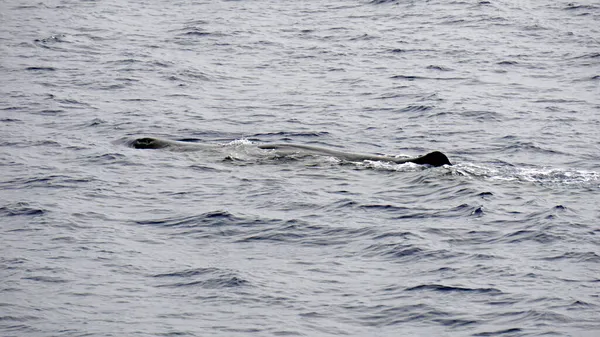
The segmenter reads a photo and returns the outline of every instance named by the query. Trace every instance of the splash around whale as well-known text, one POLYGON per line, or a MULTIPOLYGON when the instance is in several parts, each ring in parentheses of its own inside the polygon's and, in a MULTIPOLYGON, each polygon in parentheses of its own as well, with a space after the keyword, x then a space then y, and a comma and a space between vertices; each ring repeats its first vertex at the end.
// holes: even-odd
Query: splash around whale
MULTIPOLYGON (((434 151, 418 157, 412 158, 400 158, 385 156, 353 153, 334 150, 314 146, 297 144, 260 144, 257 148, 268 150, 274 150, 280 155, 300 154, 330 156, 343 160, 354 161, 362 161, 367 160, 374 161, 391 162, 400 164, 409 162, 422 165, 429 165, 435 167, 439 167, 445 165, 452 165, 447 156, 440 151, 434 151)), ((128 142, 128 146, 138 149, 156 149, 171 148, 175 150, 186 151, 202 150, 208 146, 191 142, 167 140, 145 137, 147 138, 139 138, 132 141, 128 142)))

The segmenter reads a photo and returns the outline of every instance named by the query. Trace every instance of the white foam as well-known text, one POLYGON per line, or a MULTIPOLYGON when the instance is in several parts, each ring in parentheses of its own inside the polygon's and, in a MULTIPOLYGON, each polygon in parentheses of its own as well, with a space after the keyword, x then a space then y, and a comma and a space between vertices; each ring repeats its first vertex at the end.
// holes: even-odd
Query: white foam
POLYGON ((454 172, 465 176, 480 177, 492 180, 511 181, 523 181, 535 183, 555 185, 583 185, 600 181, 600 173, 592 171, 568 169, 544 168, 497 167, 470 164, 459 164, 452 167, 454 172))

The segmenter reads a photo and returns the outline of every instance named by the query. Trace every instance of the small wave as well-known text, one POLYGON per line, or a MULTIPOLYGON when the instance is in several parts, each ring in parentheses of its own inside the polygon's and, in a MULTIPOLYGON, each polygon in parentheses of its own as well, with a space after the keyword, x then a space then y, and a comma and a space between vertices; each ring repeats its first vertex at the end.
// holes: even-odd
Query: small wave
POLYGON ((409 105, 399 110, 399 112, 422 112, 430 110, 434 108, 432 106, 422 105, 409 105))
POLYGON ((600 256, 594 252, 568 252, 561 255, 550 257, 542 258, 542 260, 552 261, 561 260, 567 260, 575 262, 596 263, 600 263, 600 256))
POLYGON ((452 71, 453 69, 447 67, 436 65, 430 65, 425 68, 432 70, 445 71, 452 71))
POLYGON ((32 316, 12 316, 6 315, 4 316, 0 316, 0 322, 5 322, 3 323, 10 322, 24 322, 34 320, 38 320, 42 319, 40 317, 32 316))
POLYGON ((148 225, 168 227, 192 227, 204 225, 213 226, 221 226, 244 220, 234 216, 230 213, 226 211, 212 211, 214 212, 202 213, 204 214, 182 217, 161 219, 155 220, 144 220, 136 221, 137 224, 142 225, 148 225))
POLYGON ((498 65, 516 65, 519 63, 516 61, 500 61, 502 62, 497 62, 498 65))
POLYGON ((128 163, 127 157, 125 155, 118 153, 105 153, 107 154, 98 155, 90 157, 88 160, 93 163, 104 163, 102 164, 111 163, 124 163, 124 164, 128 163))
POLYGON ((400 243, 376 243, 365 248, 364 254, 369 257, 376 256, 386 257, 387 258, 394 262, 411 262, 430 259, 437 260, 443 260, 458 257, 465 254, 448 251, 443 249, 438 250, 427 249, 410 244, 400 243))
POLYGON ((25 277, 22 279, 30 280, 47 283, 66 283, 70 281, 58 277, 48 276, 32 276, 30 277, 25 277))
POLYGON ((220 270, 217 268, 197 268, 199 269, 195 269, 179 271, 157 274, 151 276, 157 278, 170 277, 189 277, 208 274, 217 272, 220 270))
POLYGON ((19 202, 19 203, 7 205, 0 208, 0 215, 9 216, 36 216, 45 214, 46 212, 45 210, 40 208, 32 207, 26 202, 19 202))
POLYGON ((439 284, 426 284, 404 289, 407 291, 422 291, 445 292, 464 292, 481 293, 502 294, 501 290, 494 288, 470 288, 451 286, 447 286, 439 284))
POLYGON ((76 178, 67 176, 57 175, 47 175, 49 176, 44 176, 29 178, 26 177, 14 179, 9 181, 0 182, 0 187, 7 189, 14 189, 38 187, 55 188, 66 188, 74 186, 76 184, 85 183, 89 183, 94 179, 88 178, 76 178))
POLYGON ((245 236, 235 242, 254 242, 258 241, 271 242, 275 242, 298 243, 304 245, 324 246, 346 244, 351 239, 373 234, 370 229, 333 228, 326 226, 311 225, 305 222, 294 220, 280 221, 273 222, 271 226, 251 231, 245 236))
POLYGON ((482 337, 503 336, 507 335, 511 336, 515 334, 519 334, 523 332, 523 330, 519 328, 508 328, 510 329, 505 329, 489 332, 482 332, 473 334, 473 336, 482 337))
POLYGON ((191 29, 193 30, 189 30, 181 34, 181 35, 194 36, 202 37, 203 36, 207 36, 214 35, 211 33, 206 31, 195 29, 191 29))
POLYGON ((177 271, 153 275, 150 277, 161 279, 173 279, 178 281, 167 283, 162 283, 156 286, 159 287, 176 288, 187 287, 192 287, 199 286, 199 287, 212 289, 219 288, 227 288, 245 286, 249 285, 248 281, 242 278, 232 271, 215 268, 200 268, 197 269, 177 271))
POLYGON ((390 77, 392 79, 400 79, 404 80, 413 81, 419 79, 427 79, 426 77, 411 75, 395 75, 390 77))
POLYGON ((522 243, 528 241, 532 241, 544 244, 550 244, 550 243, 562 241, 565 238, 562 236, 552 234, 545 230, 539 229, 541 230, 518 230, 514 232, 507 234, 498 240, 501 241, 513 244, 516 243, 522 243))

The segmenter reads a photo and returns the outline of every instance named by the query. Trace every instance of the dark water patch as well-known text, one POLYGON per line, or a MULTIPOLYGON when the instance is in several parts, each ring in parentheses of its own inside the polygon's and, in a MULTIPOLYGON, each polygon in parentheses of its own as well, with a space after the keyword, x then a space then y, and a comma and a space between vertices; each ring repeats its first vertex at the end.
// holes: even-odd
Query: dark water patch
POLYGON ((456 258, 465 255, 464 253, 454 252, 442 249, 440 250, 435 250, 423 248, 412 244, 404 243, 375 243, 366 247, 363 254, 368 257, 378 256, 387 258, 391 261, 400 263, 407 262, 411 262, 423 260, 444 260, 456 258))
POLYGON ((2 315, 1 317, 0 315, 0 320, 3 324, 7 324, 7 322, 24 322, 33 320, 37 320, 41 319, 40 317, 32 316, 18 316, 2 315))
POLYGON ((600 306, 598 305, 593 303, 577 300, 569 304, 567 310, 575 310, 593 308, 597 308, 600 306))
MULTIPOLYGON (((337 210, 352 209, 356 207, 360 207, 358 203, 357 202, 350 199, 344 199, 336 201, 334 203, 330 204, 323 208, 327 208, 337 210)), ((345 193, 340 193, 343 194, 345 193)))
POLYGON ((39 216, 43 215, 47 213, 47 211, 41 208, 31 207, 29 203, 23 202, 19 202, 17 203, 8 205, 0 207, 0 215, 5 216, 39 216))
POLYGON ((390 77, 391 79, 395 79, 411 81, 418 80, 427 79, 426 77, 411 75, 395 75, 390 77))
POLYGON ((274 229, 262 231, 259 233, 253 234, 236 241, 236 242, 245 243, 256 241, 286 242, 297 242, 306 238, 307 236, 306 231, 302 230, 298 232, 292 232, 289 227, 284 230, 274 229))
POLYGON ((173 283, 158 285, 157 287, 179 288, 184 287, 194 287, 199 286, 199 287, 212 289, 227 288, 246 286, 249 284, 248 281, 234 276, 230 277, 224 277, 211 278, 210 279, 193 281, 187 282, 181 282, 173 283))
POLYGON ((66 114, 66 110, 60 109, 44 109, 34 112, 34 114, 46 116, 59 116, 64 114, 65 112, 66 114))
MULTIPOLYGON (((384 100, 388 99, 392 99, 406 97, 406 94, 405 94, 401 92, 393 91, 395 92, 381 94, 381 95, 377 97, 377 99, 384 100)), ((397 89, 399 88, 394 88, 397 89)))
POLYGON ((568 3, 566 7, 562 8, 565 10, 595 10, 600 8, 600 7, 599 7, 592 5, 582 5, 574 3, 568 3))
POLYGON ((109 85, 103 85, 98 87, 98 89, 103 90, 114 90, 123 89, 127 87, 129 85, 123 84, 113 84, 109 85))
MULTIPOLYGON (((499 240, 503 235, 498 231, 492 230, 470 230, 472 231, 463 232, 459 235, 450 237, 444 241, 454 245, 460 245, 471 246, 485 244, 495 240, 499 240)), ((497 256, 493 258, 498 258, 497 256)))
POLYGON ((45 283, 67 283, 71 281, 59 277, 55 277, 46 275, 39 275, 37 276, 23 277, 22 279, 35 281, 45 283))
POLYGON ((178 271, 171 272, 151 275, 151 276, 156 278, 171 277, 180 277, 184 278, 202 275, 213 274, 222 272, 217 268, 199 268, 197 269, 193 269, 178 271))
POLYGON ((396 259, 413 260, 415 261, 424 256, 425 251, 421 248, 409 244, 387 243, 389 244, 378 243, 369 246, 365 248, 365 255, 370 256, 385 256, 390 257, 396 259))
POLYGON ((239 218, 226 211, 214 211, 197 215, 182 217, 168 218, 156 220, 150 220, 136 221, 137 224, 142 225, 147 225, 165 227, 193 227, 201 225, 214 226, 216 227, 230 225, 236 223, 240 223, 244 221, 244 218, 239 218))
POLYGON ((465 117, 471 119, 481 122, 501 121, 504 120, 504 116, 499 112, 495 111, 483 110, 465 110, 460 112, 460 115, 465 117))
POLYGON ((409 81, 422 80, 443 81, 450 81, 465 80, 468 78, 458 77, 430 77, 411 75, 397 75, 390 77, 392 79, 409 81))
POLYGON ((223 172, 223 169, 221 168, 210 167, 210 166, 198 164, 188 166, 193 170, 203 172, 214 172, 216 173, 223 172))
POLYGON ((91 156, 88 160, 93 163, 124 163, 124 164, 129 161, 128 160, 126 156, 122 154, 118 153, 106 153, 106 154, 91 156))
POLYGON ((355 238, 372 236, 373 230, 366 228, 361 228, 355 229, 313 225, 303 221, 295 220, 284 221, 286 222, 274 223, 269 228, 258 228, 249 232, 249 234, 236 241, 242 243, 261 241, 267 243, 271 242, 288 243, 293 243, 312 246, 328 246, 346 244, 355 238))
POLYGON ((417 234, 410 232, 396 232, 390 231, 381 234, 377 234, 372 238, 375 240, 380 240, 390 238, 395 238, 393 239, 399 238, 409 240, 407 239, 420 238, 417 234))
POLYGON ((547 147, 543 147, 532 142, 518 140, 502 146, 500 150, 507 153, 516 152, 527 151, 539 153, 550 154, 564 154, 563 152, 547 147))
POLYGON ((557 242, 565 239, 561 236, 551 234, 542 230, 518 230, 504 236, 500 241, 504 241, 511 244, 520 243, 524 243, 528 241, 531 241, 543 244, 547 244, 557 242))
POLYGON ((425 68, 427 69, 441 71, 451 71, 454 69, 446 67, 437 65, 430 65, 425 68))
POLYGON ((403 213, 410 210, 410 208, 401 206, 396 206, 388 204, 369 204, 365 205, 360 205, 359 208, 367 210, 387 211, 395 213, 396 212, 403 212, 403 213))
POLYGON ((433 109, 435 107, 423 105, 409 105, 397 111, 400 112, 423 112, 428 111, 433 109))
POLYGON ((406 288, 405 291, 427 291, 447 293, 449 292, 470 293, 477 293, 498 295, 504 293, 496 288, 469 288, 463 287, 447 286, 439 284, 424 284, 418 286, 406 288))
POLYGON ((69 188, 79 184, 92 182, 92 178, 75 178, 67 176, 57 175, 47 175, 49 176, 31 177, 22 177, 0 182, 0 187, 7 189, 38 188, 36 187, 51 188, 69 188))
POLYGON ((67 42, 66 37, 66 35, 62 34, 56 34, 58 35, 53 35, 46 38, 36 39, 33 41, 36 43, 44 44, 55 43, 67 42))
POLYGON ((134 64, 143 63, 144 61, 136 59, 130 58, 125 58, 127 59, 123 59, 111 61, 106 62, 109 64, 120 65, 129 65, 134 64))
POLYGON ((398 5, 400 2, 400 0, 372 0, 368 3, 376 5, 385 4, 394 4, 398 5))
POLYGON ((212 80, 211 76, 204 72, 194 69, 187 69, 182 71, 181 71, 177 74, 180 76, 189 79, 205 81, 212 81, 212 80))
POLYGON ((56 71, 57 69, 53 67, 49 67, 37 66, 35 67, 29 67, 25 68, 25 70, 30 71, 56 71))
POLYGON ((190 29, 180 34, 181 35, 186 36, 190 36, 201 37, 213 35, 214 34, 200 29, 190 29))
POLYGON ((65 105, 70 108, 92 108, 92 107, 89 103, 79 101, 75 99, 56 99, 56 102, 65 105))
MULTIPOLYGON (((270 219, 258 217, 249 217, 235 216, 225 211, 216 211, 197 215, 136 222, 137 224, 173 228, 171 235, 195 236, 204 238, 213 237, 224 237, 235 238, 235 242, 251 242, 255 241, 274 242, 297 242, 309 244, 315 244, 328 243, 327 238, 321 238, 319 234, 326 231, 327 227, 312 226, 302 221, 293 219, 292 220, 270 219)), ((334 240, 330 244, 338 244, 334 240)))
POLYGON ((510 336, 521 335, 523 332, 523 330, 519 328, 507 328, 509 329, 496 330, 498 331, 482 332, 473 334, 473 336, 480 337, 502 336, 510 336))
POLYGON ((431 320, 434 322, 450 328, 459 328, 479 323, 479 321, 475 320, 466 319, 450 318, 436 318, 431 320))
POLYGON ((377 39, 380 37, 369 34, 363 33, 365 34, 360 34, 360 35, 349 38, 349 41, 367 41, 377 39))
POLYGON ((483 215, 483 206, 478 204, 476 205, 465 204, 461 204, 446 211, 440 212, 439 211, 438 216, 444 216, 449 217, 451 216, 456 217, 475 216, 479 216, 483 215))
POLYGON ((499 65, 516 65, 519 63, 516 61, 501 61, 496 63, 499 65))
POLYGON ((344 309, 359 313, 358 319, 361 324, 366 326, 373 327, 405 326, 411 323, 418 322, 428 324, 433 323, 448 327, 458 327, 472 324, 476 321, 461 318, 459 314, 441 310, 425 304, 409 304, 411 305, 391 306, 386 305, 366 306, 344 306, 344 309))
POLYGON ((578 56, 576 56, 569 59, 593 59, 600 58, 600 52, 594 52, 590 53, 586 53, 578 56))
MULTIPOLYGON (((500 317, 507 318, 516 323, 521 322, 537 322, 539 323, 544 322, 553 324, 564 323, 571 323, 573 320, 567 316, 548 310, 527 310, 525 311, 513 311, 501 313, 496 314, 500 317)), ((536 301, 544 302, 548 299, 536 299, 536 301)))
MULTIPOLYGON (((128 102, 157 102, 157 99, 147 98, 122 98, 121 101, 128 102)), ((168 95, 167 97, 173 97, 168 95)))
POLYGON ((26 110, 29 108, 22 106, 10 106, 0 109, 0 110, 5 111, 19 111, 26 110))

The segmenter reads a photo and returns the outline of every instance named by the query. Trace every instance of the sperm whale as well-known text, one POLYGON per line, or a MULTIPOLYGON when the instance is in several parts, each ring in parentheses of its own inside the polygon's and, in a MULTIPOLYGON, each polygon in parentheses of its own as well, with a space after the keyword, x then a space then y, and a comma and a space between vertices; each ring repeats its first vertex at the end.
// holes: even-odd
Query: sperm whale
MULTIPOLYGON (((411 158, 399 158, 386 156, 354 153, 340 151, 308 145, 294 144, 260 144, 257 148, 268 150, 274 150, 281 154, 287 155, 296 153, 301 154, 330 156, 349 161, 365 161, 363 160, 392 162, 400 164, 409 162, 422 165, 428 165, 436 167, 447 165, 452 165, 447 156, 441 152, 437 151, 431 152, 419 157, 411 158)), ((204 146, 200 144, 180 141, 165 140, 154 138, 138 138, 129 143, 130 146, 137 149, 154 149, 171 148, 183 151, 188 151, 201 150, 204 146)))

